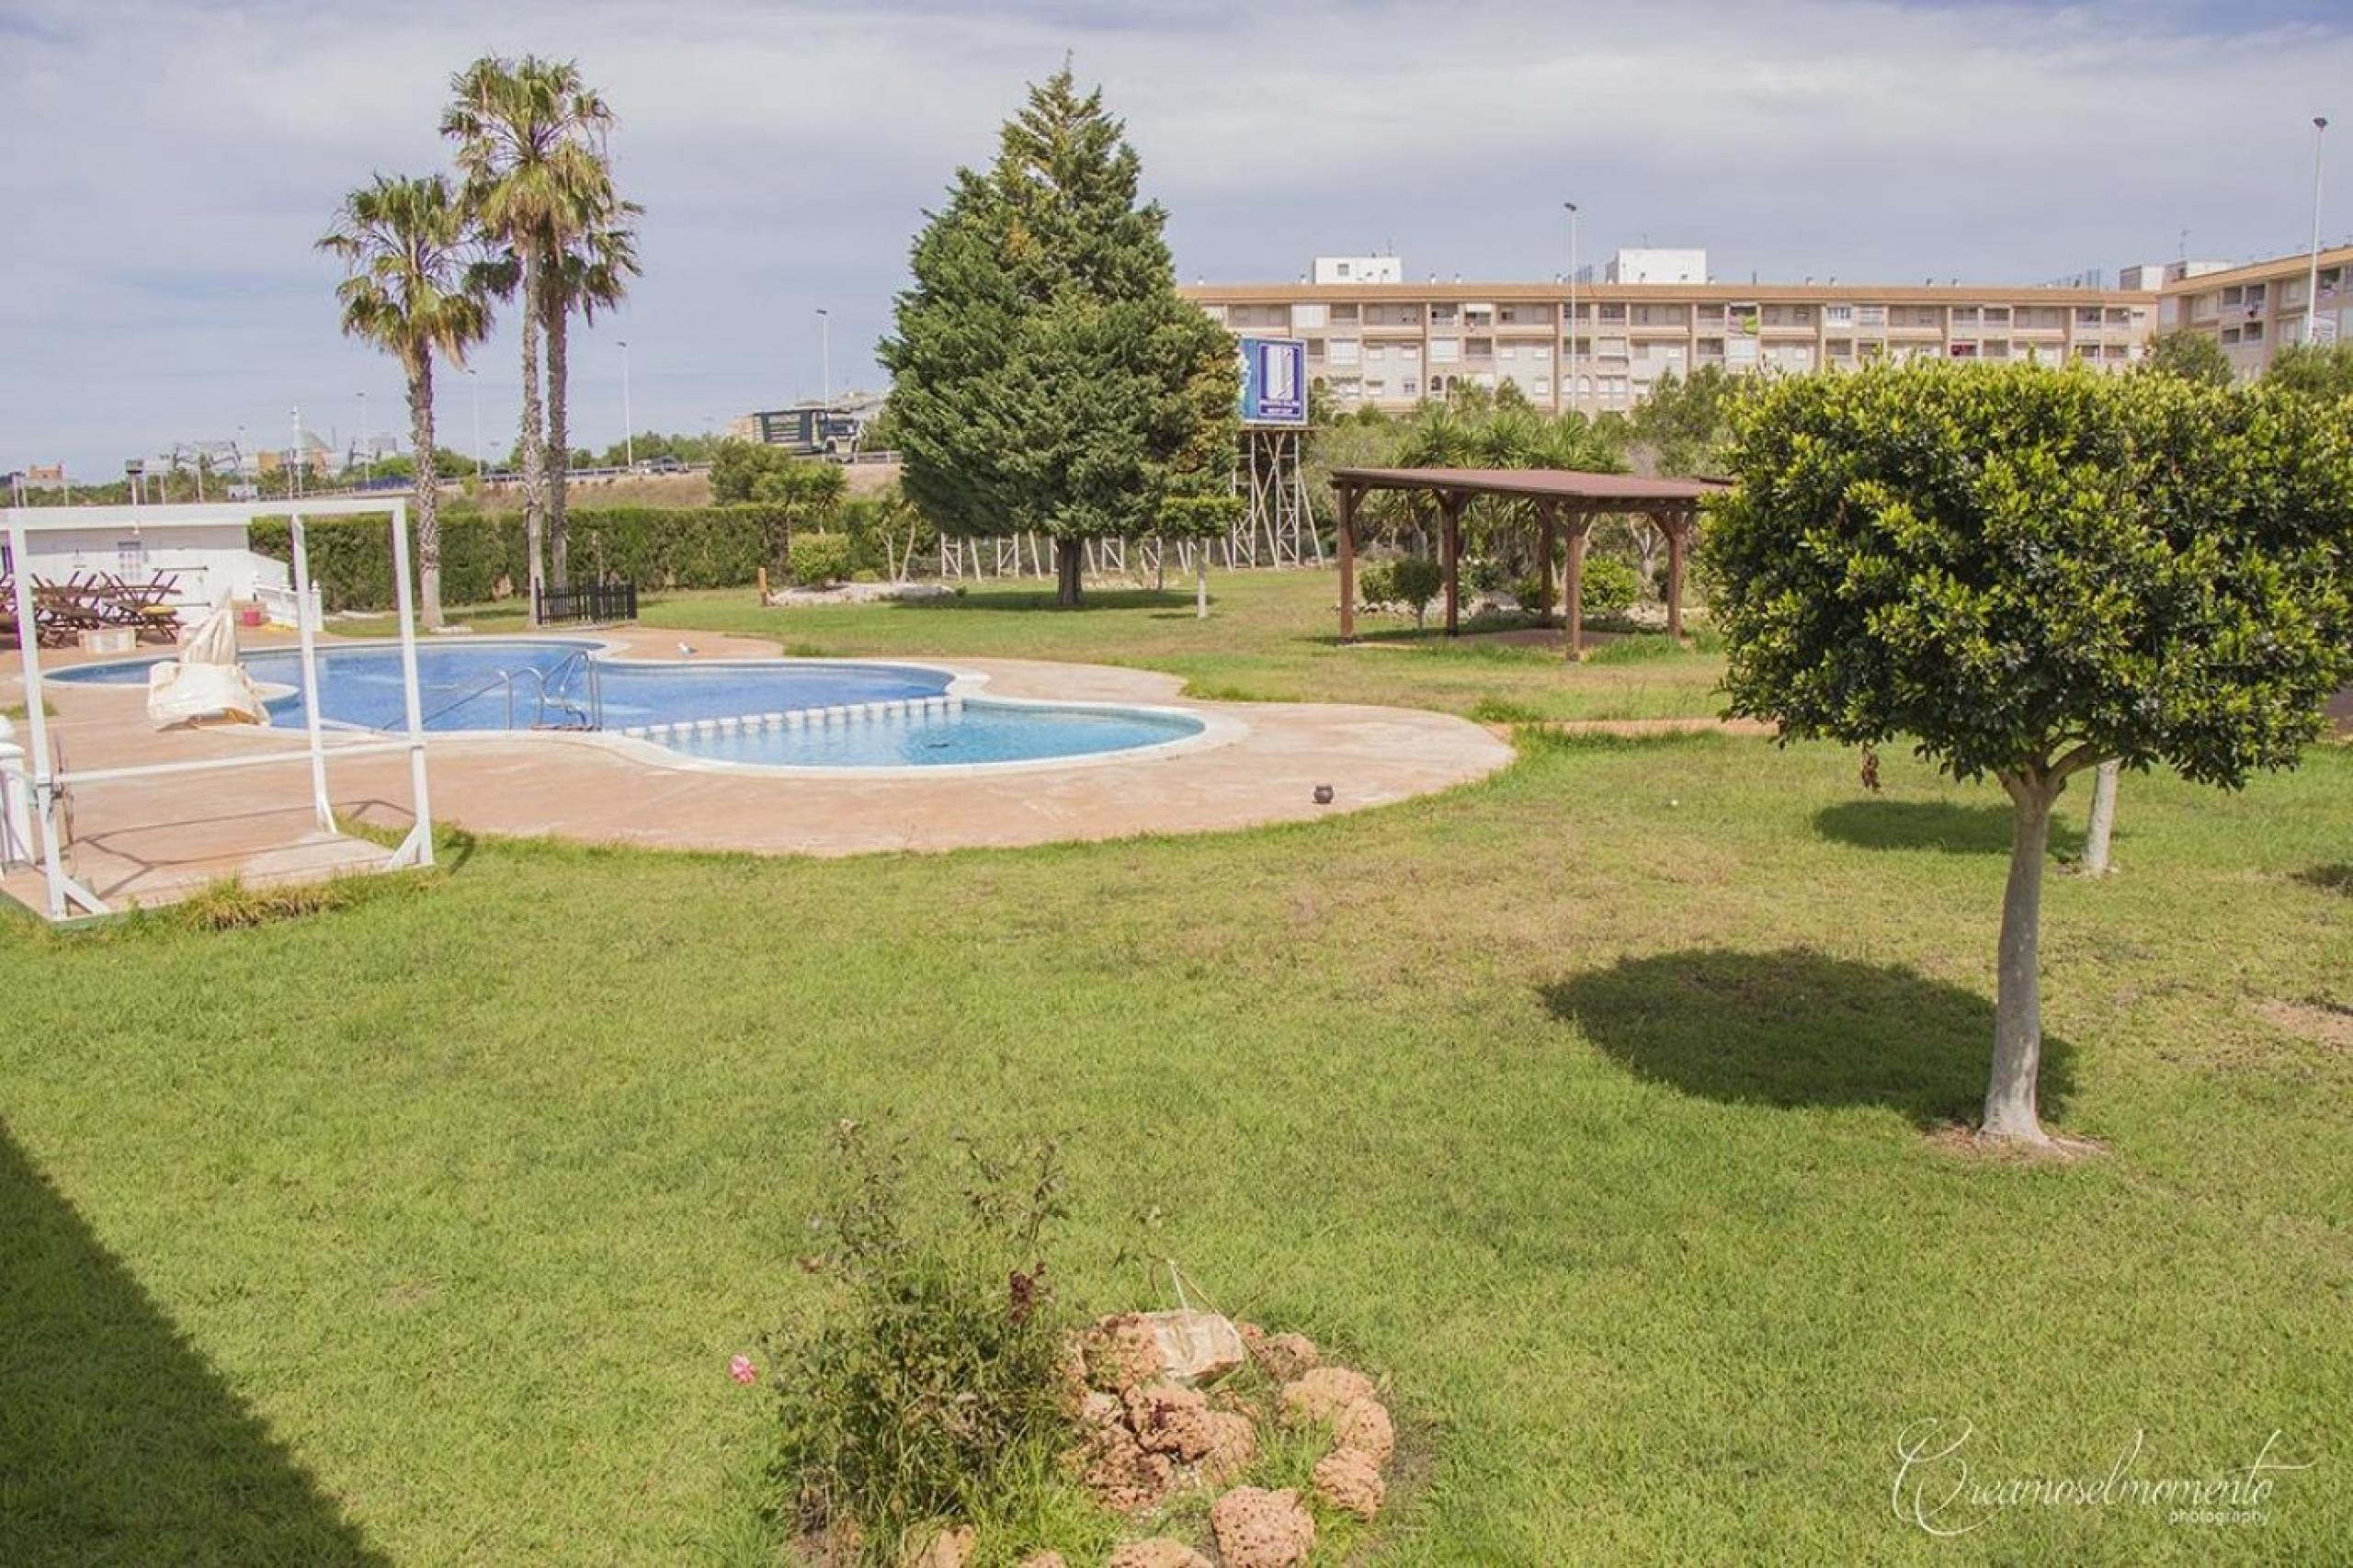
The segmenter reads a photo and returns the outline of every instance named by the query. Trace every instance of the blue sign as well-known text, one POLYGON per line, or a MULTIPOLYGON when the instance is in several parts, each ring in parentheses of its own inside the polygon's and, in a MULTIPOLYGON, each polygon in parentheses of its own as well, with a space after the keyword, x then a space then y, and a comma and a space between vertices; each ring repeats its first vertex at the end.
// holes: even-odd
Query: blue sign
POLYGON ((1243 362, 1241 417, 1245 425, 1303 426, 1308 423, 1308 384, 1306 371, 1306 344, 1302 338, 1244 337, 1239 340, 1243 362))

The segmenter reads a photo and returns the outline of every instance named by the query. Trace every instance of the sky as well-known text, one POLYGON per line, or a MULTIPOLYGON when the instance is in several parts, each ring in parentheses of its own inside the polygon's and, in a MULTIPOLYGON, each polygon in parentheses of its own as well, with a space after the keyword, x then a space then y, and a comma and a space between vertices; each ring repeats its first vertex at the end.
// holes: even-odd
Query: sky
MULTIPOLYGON (((569 56, 615 108, 618 179, 643 206, 641 278, 626 306, 574 336, 573 429, 599 449, 623 431, 623 369, 635 427, 698 431, 818 392, 826 374, 818 310, 829 312, 832 388, 881 384, 873 358, 915 232, 959 165, 986 162, 1001 123, 1066 56, 1125 120, 1186 282, 1290 279, 1317 254, 1399 253, 1410 278, 1549 278, 1568 265, 1563 199, 1580 205, 1579 261, 1600 262, 1619 244, 1705 245, 1719 278, 2036 282, 2188 254, 2241 260, 2302 250, 2311 235, 2314 114, 2353 127, 2353 0, 2157 0, 2040 6, 1981 0, 1299 0, 1263 8, 1209 0, 789 3, 785 0, 0 0, 0 210, 6 213, 0 328, 0 469, 64 460, 78 475, 119 478, 124 458, 204 438, 285 446, 294 413, 321 436, 407 432, 394 363, 336 332, 334 261, 312 249, 344 193, 373 174, 445 167, 437 121, 450 74, 482 53, 569 56)), ((517 342, 507 325, 440 384, 440 437, 464 449, 511 445, 520 392, 517 342)), ((2353 234, 2353 146, 2323 207, 2327 236, 2353 234)))

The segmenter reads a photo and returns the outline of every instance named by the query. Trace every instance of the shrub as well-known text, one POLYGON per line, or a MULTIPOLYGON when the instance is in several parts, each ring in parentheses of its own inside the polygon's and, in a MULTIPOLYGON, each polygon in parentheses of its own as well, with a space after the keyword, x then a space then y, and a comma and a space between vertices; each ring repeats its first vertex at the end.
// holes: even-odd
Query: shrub
POLYGON ((1581 611, 1586 618, 1622 615, 1633 607, 1639 595, 1639 579, 1632 565, 1613 556, 1590 557, 1583 563, 1580 599, 1581 611))
POLYGON ((806 533, 792 539, 790 549, 790 566, 794 582, 804 586, 821 586, 846 579, 851 572, 851 543, 847 534, 806 533))
POLYGON ((1051 1471, 1051 1456, 1064 1442, 1065 1322, 1048 1283, 1042 1237, 1063 1214, 1059 1142, 1030 1142, 998 1161, 966 1144, 972 1166, 959 1226, 926 1232, 910 1227, 903 1143, 877 1142, 857 1122, 834 1129, 835 1181, 825 1207, 813 1222, 829 1250, 813 1265, 836 1284, 842 1300, 815 1330, 773 1336, 780 1433, 774 1471, 784 1524, 803 1531, 855 1529, 870 1552, 889 1561, 911 1528, 929 1521, 972 1517, 1051 1471))
POLYGON ((1557 589, 1539 574, 1531 574, 1519 578, 1515 584, 1513 590, 1516 600, 1523 610, 1532 615, 1541 616, 1552 612, 1557 589))
POLYGON ((1437 561, 1426 557, 1405 556, 1398 559, 1391 568, 1391 599, 1409 606, 1418 626, 1422 623, 1428 603, 1442 590, 1444 580, 1443 569, 1437 561))
MULTIPOLYGON (((742 586, 752 583, 759 567, 781 564, 788 521, 785 509, 768 504, 703 507, 575 507, 569 511, 570 558, 579 580, 626 579, 650 588, 742 586)), ((313 520, 307 529, 311 572, 328 610, 382 610, 394 604, 387 514, 313 520)), ((520 514, 460 511, 447 513, 440 518, 442 591, 445 604, 483 603, 497 596, 502 582, 516 590, 527 582, 524 521, 520 514)), ((256 518, 247 532, 252 550, 282 562, 290 561, 290 532, 284 517, 256 518)))

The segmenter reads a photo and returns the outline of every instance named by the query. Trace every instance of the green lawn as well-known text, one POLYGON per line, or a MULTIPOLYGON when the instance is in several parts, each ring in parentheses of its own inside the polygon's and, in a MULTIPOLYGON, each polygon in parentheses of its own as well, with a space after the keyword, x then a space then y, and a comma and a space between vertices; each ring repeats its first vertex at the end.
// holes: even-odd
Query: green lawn
MULTIPOLYGON (((1529 718, 1614 719, 1710 715, 1721 706, 1713 691, 1722 665, 1712 653, 1680 651, 1656 634, 1600 647, 1581 669, 1566 672, 1557 651, 1497 643, 1477 635, 1454 642, 1397 617, 1363 617, 1361 646, 1342 646, 1336 638, 1336 574, 1326 570, 1212 574, 1212 616, 1197 619, 1191 589, 1092 589, 1075 612, 1054 608, 1051 585, 988 582, 950 601, 762 609, 749 589, 651 596, 643 606, 646 625, 745 633, 775 639, 791 653, 817 655, 929 654, 1074 660, 1147 666, 1183 675, 1196 696, 1211 699, 1370 702, 1472 713, 1482 702, 1509 704, 1529 718)), ((499 606, 458 612, 453 617, 485 631, 521 631, 521 609, 499 606)), ((354 633, 389 632, 390 621, 379 619, 344 623, 354 633)))
MULTIPOLYGON (((1393 1380, 1417 1474, 1381 1538, 1394 1562, 2327 1559, 2353 1537, 2353 750, 2336 746, 2238 796, 2128 778, 2113 881, 2052 880, 2046 901, 2047 1113, 2109 1152, 2068 1166, 1970 1158, 1933 1136, 1982 1090, 2007 829, 2000 800, 1889 756, 1883 796, 1861 793, 1850 753, 1709 737, 1542 743, 1484 785, 1380 812, 1242 835, 831 863, 480 844, 449 874, 313 918, 204 937, 165 924, 73 937, 0 928, 0 1561, 754 1561, 764 1402, 727 1381, 725 1360, 819 1295, 797 1266, 830 1121, 885 1118, 948 1162, 953 1135, 1070 1131, 1075 1217, 1054 1258, 1063 1290, 1090 1307, 1134 1303, 1139 1277, 1112 1259, 1157 1208, 1153 1241, 1228 1310, 1303 1330, 1393 1380), (1935 1541, 1892 1514, 1897 1433, 1923 1418, 1971 1423, 1977 1479, 2104 1475, 2142 1430, 2139 1477, 2206 1476, 2270 1458, 2318 1468, 2278 1475, 2265 1523, 2196 1529, 2134 1505, 2006 1508, 1957 1540, 1935 1541)), ((791 619, 827 651, 869 651, 906 624, 948 631, 888 648, 1104 655, 1120 624, 1165 639, 1139 656, 1213 683, 1456 681, 1441 706, 1538 689, 1533 671, 1483 692, 1468 655, 1175 647, 1191 624, 1109 608, 1067 617, 880 610, 791 619)))

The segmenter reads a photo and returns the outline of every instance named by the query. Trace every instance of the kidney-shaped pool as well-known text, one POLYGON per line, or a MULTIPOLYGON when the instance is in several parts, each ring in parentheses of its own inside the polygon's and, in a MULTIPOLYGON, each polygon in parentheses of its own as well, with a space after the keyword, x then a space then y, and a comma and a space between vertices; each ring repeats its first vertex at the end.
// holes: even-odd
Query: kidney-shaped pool
MULTIPOLYGON (((1168 744, 1203 734, 1201 720, 1176 710, 990 699, 959 695, 949 670, 891 663, 792 659, 651 663, 605 658, 589 643, 550 638, 420 644, 417 653, 422 714, 431 733, 472 733, 552 729, 597 730, 650 742, 703 761, 743 766, 851 768, 994 765, 1079 757, 1168 744)), ((324 646, 317 652, 321 722, 341 728, 393 732, 404 723, 401 653, 395 644, 324 646)), ((273 725, 299 727, 308 722, 299 653, 290 648, 247 653, 241 661, 265 693, 273 725)), ((48 676, 59 682, 143 686, 154 658, 65 668, 48 676)))

